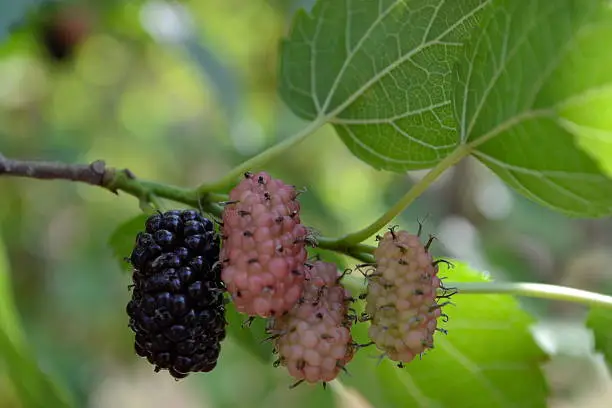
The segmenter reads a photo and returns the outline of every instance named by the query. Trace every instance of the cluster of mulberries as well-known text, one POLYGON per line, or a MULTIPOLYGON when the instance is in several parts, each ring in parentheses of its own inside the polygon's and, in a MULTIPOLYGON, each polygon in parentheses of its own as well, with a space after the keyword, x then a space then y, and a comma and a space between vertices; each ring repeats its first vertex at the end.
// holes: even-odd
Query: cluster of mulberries
POLYGON ((412 361, 414 357, 433 347, 433 336, 437 328, 437 319, 442 315, 437 300, 437 290, 441 285, 437 275, 438 268, 428 250, 418 237, 407 232, 390 230, 380 238, 379 245, 374 252, 376 267, 373 273, 369 276, 366 299, 366 314, 371 321, 369 336, 379 349, 383 351, 392 360, 405 363, 412 361))
POLYGON ((295 187, 285 184, 280 180, 271 178, 266 172, 255 174, 246 173, 246 178, 229 193, 230 202, 224 209, 222 221, 223 244, 221 255, 223 264, 222 277, 238 311, 250 316, 268 317, 281 315, 289 311, 301 296, 304 282, 304 265, 307 259, 306 244, 308 230, 301 224, 299 214, 300 208, 295 187))
MULTIPOLYGON (((127 307, 137 354, 145 358, 159 370, 166 369, 176 378, 181 378, 192 372, 213 370, 217 363, 221 342, 225 336, 224 292, 228 293, 237 310, 252 319, 258 317, 267 319, 267 332, 278 357, 275 366, 284 366, 297 383, 326 383, 336 378, 352 359, 359 345, 354 342, 351 333, 352 324, 358 320, 350 305, 354 300, 344 286, 336 265, 321 260, 308 264, 306 245, 310 242, 308 229, 300 222, 298 194, 295 188, 262 172, 257 174, 248 174, 230 193, 222 215, 219 234, 212 222, 193 210, 171 211, 148 217, 144 232, 138 234, 130 259, 133 269, 133 296, 127 307)), ((361 320, 370 320, 369 338, 391 360, 406 363, 433 346, 433 338, 441 312, 437 290, 441 287, 436 263, 417 235, 391 229, 381 237, 374 253, 375 262, 368 276, 367 293, 359 298, 365 299, 365 311, 361 320)))
POLYGON ((279 356, 278 364, 286 366, 290 374, 300 382, 305 381, 312 383, 332 381, 352 358, 354 353, 354 348, 350 330, 352 322, 348 308, 352 300, 349 293, 339 282, 339 275, 335 264, 318 261, 306 270, 306 280, 301 300, 286 314, 271 320, 268 331, 274 341, 275 349, 279 356))
POLYGON ((167 369, 176 379, 185 377, 191 372, 208 372, 215 368, 220 351, 220 344, 226 334, 225 325, 224 286, 220 278, 219 257, 219 237, 214 231, 212 222, 195 211, 185 210, 153 215, 147 219, 144 232, 138 234, 135 245, 129 260, 133 268, 133 285, 132 298, 126 308, 130 318, 129 327, 135 332, 135 350, 138 355, 146 358, 158 370, 167 369))

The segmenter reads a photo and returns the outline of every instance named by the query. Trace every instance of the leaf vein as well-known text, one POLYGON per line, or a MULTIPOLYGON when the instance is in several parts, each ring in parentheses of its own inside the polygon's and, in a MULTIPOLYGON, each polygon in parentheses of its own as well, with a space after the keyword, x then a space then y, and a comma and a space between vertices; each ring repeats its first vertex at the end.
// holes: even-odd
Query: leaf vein
MULTIPOLYGON (((407 133, 394 122, 391 122, 390 125, 403 137, 413 142, 429 149, 435 150, 436 151, 441 149, 449 146, 436 146, 414 137, 407 133)), ((439 154, 436 152, 436 155, 439 159, 439 154)))
MULTIPOLYGON (((341 68, 336 77, 324 102, 322 111, 318 106, 318 112, 325 112, 331 103, 331 99, 335 93, 345 72, 353 58, 361 48, 371 33, 385 18, 401 1, 394 1, 385 11, 380 11, 377 17, 370 26, 364 33, 351 52, 347 55, 341 68)), ((379 8, 382 8, 382 2, 379 0, 379 8)), ((351 14, 349 10, 347 14, 351 14)))
POLYGON ((602 176, 593 173, 577 172, 571 172, 556 170, 544 170, 532 169, 503 162, 481 151, 475 151, 473 154, 478 157, 481 157, 499 166, 511 171, 532 176, 534 176, 564 178, 568 179, 586 181, 602 181, 602 176))
POLYGON ((394 159, 390 157, 381 154, 362 142, 352 131, 349 126, 339 125, 341 127, 345 130, 354 143, 358 145, 362 148, 367 151, 371 154, 380 158, 388 162, 392 162, 402 164, 419 164, 419 165, 432 163, 435 161, 429 160, 424 161, 412 160, 404 160, 394 159))
MULTIPOLYGON (((462 46, 462 43, 444 42, 441 39, 465 22, 468 19, 472 17, 487 5, 488 5, 490 1, 486 1, 481 4, 459 19, 455 23, 450 26, 436 38, 429 42, 420 45, 402 56, 375 75, 350 96, 333 111, 326 115, 326 117, 333 117, 339 114, 357 99, 361 95, 374 84, 387 75, 404 62, 410 59, 416 54, 433 45, 441 45, 462 46)), ((334 84, 338 81, 338 76, 337 79, 334 84)))
MULTIPOLYGON (((314 34, 313 39, 309 42, 311 50, 310 68, 311 84, 311 90, 313 103, 315 104, 315 108, 317 112, 321 112, 321 107, 320 102, 317 91, 317 81, 316 70, 317 66, 316 62, 317 60, 316 56, 317 56, 316 50, 314 46, 317 42, 324 19, 321 16, 317 21, 314 34)), ((324 14, 324 10, 329 6, 330 2, 323 2, 321 14, 324 14)))
POLYGON ((483 384, 488 388, 498 401, 504 402, 504 398, 503 394, 483 373, 479 366, 472 361, 464 354, 457 348, 453 346, 450 342, 446 341, 444 342, 440 342, 442 347, 446 349, 449 353, 454 356, 458 363, 476 377, 480 379, 483 384))
MULTIPOLYGON (((499 65, 495 70, 489 82, 484 90, 483 94, 478 103, 467 128, 467 132, 465 138, 467 139, 472 132, 477 120, 479 119, 480 113, 494 88, 501 76, 504 72, 507 65, 508 61, 514 57, 524 43, 528 40, 530 32, 537 27, 537 20, 535 19, 530 24, 528 28, 524 30, 518 41, 516 43, 510 50, 508 54, 502 56, 499 65)), ((510 34, 510 22, 508 20, 504 34, 504 37, 508 37, 510 34)), ((466 88, 470 84, 466 84, 466 88)), ((474 57, 477 55, 474 52, 474 57)), ((506 38, 503 40, 507 42, 506 38)))
POLYGON ((450 105, 452 101, 446 101, 411 111, 409 110, 403 113, 393 116, 385 118, 369 118, 357 119, 338 117, 330 119, 329 122, 336 124, 366 125, 373 124, 384 124, 393 122, 399 120, 433 111, 435 109, 441 108, 450 105))

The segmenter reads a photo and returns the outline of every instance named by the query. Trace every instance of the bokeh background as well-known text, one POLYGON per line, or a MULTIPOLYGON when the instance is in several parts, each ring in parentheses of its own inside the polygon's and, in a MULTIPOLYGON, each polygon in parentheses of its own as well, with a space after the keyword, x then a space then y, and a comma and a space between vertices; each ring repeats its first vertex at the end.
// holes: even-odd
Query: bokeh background
MULTIPOLYGON (((306 125, 288 111, 276 95, 278 46, 297 7, 309 7, 313 1, 271 0, 203 0, 178 3, 155 1, 69 3, 40 9, 15 26, 9 38, 0 45, 0 153, 11 158, 57 160, 72 163, 104 159, 110 166, 127 167, 140 177, 189 187, 221 177, 230 168, 306 125)), ((282 370, 264 365, 231 338, 225 344, 218 368, 210 375, 195 375, 177 383, 164 373, 155 375, 148 364, 134 355, 125 312, 130 277, 120 267, 107 243, 116 226, 141 212, 137 200, 85 185, 0 178, 0 247, 6 254, 9 283, 32 357, 46 373, 74 395, 78 407, 235 407, 314 406, 310 388, 286 389, 290 382, 282 370)), ((569 219, 516 196, 479 163, 467 160, 446 174, 396 221, 411 230, 426 216, 425 231, 437 234, 436 254, 462 259, 500 280, 544 282, 612 293, 612 221, 569 219)), ((305 221, 327 236, 342 234, 366 225, 393 204, 424 172, 399 175, 375 171, 352 156, 329 127, 324 127, 298 147, 271 162, 267 170, 309 191, 301 196, 305 221)), ((524 306, 541 319, 534 332, 541 345, 554 356, 545 368, 551 386, 553 407, 611 407, 610 385, 599 357, 592 352, 592 338, 583 327, 584 309, 553 302, 522 300, 524 306)), ((0 408, 25 407, 10 378, 14 373, 3 370, 0 358, 0 408)), ((368 407, 357 390, 347 389, 319 406, 368 407)), ((1 1, 0 14, 15 3, 1 1)))

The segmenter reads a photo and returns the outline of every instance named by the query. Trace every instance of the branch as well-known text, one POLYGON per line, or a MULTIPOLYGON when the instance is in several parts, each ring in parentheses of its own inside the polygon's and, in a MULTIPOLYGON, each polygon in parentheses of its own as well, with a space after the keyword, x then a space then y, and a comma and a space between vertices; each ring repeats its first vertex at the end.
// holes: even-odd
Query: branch
POLYGON ((95 161, 88 165, 69 165, 62 163, 54 162, 32 161, 23 161, 7 159, 0 154, 0 175, 4 175, 42 179, 60 179, 83 182, 94 185, 104 186, 107 171, 104 161, 95 161))
POLYGON ((7 176, 31 178, 45 180, 65 180, 85 183, 104 188, 116 194, 121 191, 139 199, 141 203, 153 203, 157 197, 162 197, 196 207, 201 207, 210 212, 218 213, 218 207, 212 203, 218 198, 217 195, 204 193, 200 194, 193 190, 138 179, 129 169, 118 169, 111 167, 107 167, 104 161, 97 160, 89 164, 68 164, 57 162, 15 160, 6 158, 0 154, 0 176, 7 176))
MULTIPOLYGON (((0 176, 10 176, 49 180, 64 180, 80 182, 102 187, 116 194, 121 190, 147 203, 154 202, 156 197, 161 197, 203 209, 217 216, 221 214, 222 208, 218 202, 228 198, 224 195, 184 188, 138 179, 129 169, 118 169, 106 166, 104 161, 98 160, 88 164, 76 164, 72 165, 56 162, 34 161, 25 161, 9 159, 0 154, 0 176)), ((452 287, 456 287, 459 294, 507 294, 574 302, 603 307, 612 308, 612 297, 599 294, 566 287, 532 283, 466 282, 446 283, 452 287)), ((319 237, 319 247, 345 254, 363 262, 370 263, 375 262, 372 253, 375 248, 368 245, 351 242, 359 233, 346 236, 350 239, 338 240, 323 237, 319 237)), ((346 285, 357 291, 364 289, 365 282, 355 276, 346 275, 346 285)), ((373 230, 383 223, 380 221, 367 228, 373 230)), ((403 199, 396 207, 400 207, 410 199, 403 199)), ((395 209, 389 214, 395 214, 395 209)))

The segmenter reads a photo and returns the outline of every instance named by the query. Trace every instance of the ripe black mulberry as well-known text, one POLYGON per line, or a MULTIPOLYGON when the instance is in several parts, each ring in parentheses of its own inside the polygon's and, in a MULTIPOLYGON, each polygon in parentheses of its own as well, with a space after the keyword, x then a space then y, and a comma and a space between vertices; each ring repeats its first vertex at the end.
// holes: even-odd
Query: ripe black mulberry
POLYGON ((138 234, 129 260, 133 268, 132 299, 128 302, 129 327, 135 332, 135 350, 138 355, 147 359, 159 371, 165 368, 176 379, 183 378, 192 372, 209 372, 216 366, 222 341, 226 335, 224 288, 220 275, 219 254, 220 250, 219 235, 215 232, 213 223, 194 210, 174 210, 149 216, 145 224, 145 231, 138 234))

